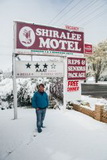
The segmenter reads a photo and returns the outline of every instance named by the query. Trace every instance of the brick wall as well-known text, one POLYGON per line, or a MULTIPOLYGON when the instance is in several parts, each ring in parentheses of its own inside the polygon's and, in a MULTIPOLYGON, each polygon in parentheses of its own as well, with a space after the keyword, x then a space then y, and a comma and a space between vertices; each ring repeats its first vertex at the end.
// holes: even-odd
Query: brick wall
POLYGON ((85 114, 94 118, 94 111, 90 110, 91 109, 84 108, 77 104, 73 104, 73 109, 80 112, 85 114))
POLYGON ((73 109, 80 112, 85 114, 99 121, 101 121, 107 123, 107 111, 105 111, 104 106, 105 105, 95 105, 95 110, 94 111, 83 107, 82 106, 77 104, 73 104, 73 109))
POLYGON ((103 110, 102 112, 101 121, 107 123, 107 111, 103 110))

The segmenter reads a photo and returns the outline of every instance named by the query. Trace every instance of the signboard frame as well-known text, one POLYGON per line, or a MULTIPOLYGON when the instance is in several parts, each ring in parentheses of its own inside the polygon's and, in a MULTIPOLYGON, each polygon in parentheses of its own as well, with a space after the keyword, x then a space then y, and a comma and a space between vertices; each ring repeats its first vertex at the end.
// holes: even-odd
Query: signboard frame
MULTIPOLYGON (((13 99, 14 113, 14 119, 17 119, 18 118, 17 107, 17 85, 16 78, 17 80, 16 73, 16 59, 18 55, 22 55, 23 54, 13 53, 12 56, 12 71, 13 85, 13 99)), ((65 78, 64 74, 65 76, 65 68, 66 56, 63 55, 63 66, 64 73, 63 78, 63 84, 65 84, 66 83, 65 78)), ((32 60, 32 56, 40 56, 42 55, 33 55, 29 54, 29 55, 27 53, 27 57, 28 56, 31 56, 31 62, 32 60)), ((66 100, 65 102, 66 97, 65 99, 65 94, 63 94, 64 104, 65 107, 66 105, 66 100)), ((63 89, 65 92, 65 86, 67 85, 63 85, 63 89)), ((57 57, 62 57, 62 56, 56 55, 54 56, 57 57)), ((53 58, 53 55, 46 55, 48 56, 52 56, 53 58)), ((23 55, 26 56, 25 54, 23 55)), ((24 76, 23 78, 25 78, 24 76)))
POLYGON ((67 55, 71 55, 75 53, 83 54, 84 52, 84 32, 80 31, 76 32, 77 31, 72 31, 72 32, 66 29, 53 27, 40 25, 36 24, 28 23, 24 22, 14 21, 14 51, 12 52, 23 54, 45 54, 51 55, 50 54, 56 55, 58 54, 63 55, 61 54, 67 55), (28 32, 29 34, 34 36, 33 32, 36 34, 34 39, 29 39, 32 41, 34 40, 34 43, 30 46, 25 43, 27 43, 26 41, 28 40, 23 40, 24 35, 24 33, 27 37, 28 35, 25 31, 28 32), (39 46, 37 45, 39 40, 42 45, 44 44, 45 46, 46 47, 42 46, 41 49, 39 44, 39 46), (44 35, 46 31, 50 33, 52 35, 47 35, 44 37, 44 35), (43 37, 45 39, 42 43, 40 39, 41 37, 43 41, 43 37), (27 31, 27 28, 28 30, 27 25, 30 28, 32 29, 27 31), (36 28, 35 27, 40 27, 35 29, 38 31, 33 31, 32 30, 36 28), (20 25, 21 25, 23 26, 22 29, 20 25), (24 31, 24 26, 25 26, 26 27, 24 31), (55 47, 52 49, 52 46, 55 47), (30 33, 28 31, 32 31, 30 32, 30 33), (30 34, 31 32, 33 34, 30 34), (20 28, 17 27, 19 26, 20 28), (50 37, 50 42, 49 40, 50 37), (42 35, 39 35, 40 34, 42 35), (68 46, 70 47, 67 47, 68 46), (59 43, 59 45, 58 44, 59 43))
MULTIPOLYGON (((36 50, 32 50, 27 48, 26 50, 21 49, 21 50, 16 49, 17 41, 16 36, 17 38, 18 33, 17 32, 17 21, 15 21, 14 24, 14 47, 12 57, 12 61, 13 77, 13 87, 14 103, 14 119, 17 119, 18 118, 17 113, 17 91, 16 74, 16 58, 18 55, 31 56, 31 60, 32 62, 32 57, 35 56, 46 56, 59 57, 63 57, 64 72, 63 79, 63 98, 64 108, 65 110, 66 106, 68 100, 66 95, 67 89, 67 81, 68 83, 67 76, 67 58, 68 56, 72 57, 77 56, 75 57, 81 56, 82 58, 84 51, 84 34, 82 31, 83 37, 82 44, 83 46, 82 51, 81 53, 75 52, 75 54, 72 50, 72 52, 68 52, 60 50, 59 49, 59 53, 55 51, 55 54, 52 50, 52 52, 49 50, 45 50, 44 54, 42 49, 42 51, 36 50)), ((31 23, 19 22, 20 23, 28 24, 32 25, 31 23)), ((78 97, 80 96, 80 92, 78 92, 78 97)), ((64 30, 66 32, 67 30, 65 29, 61 29, 64 30)), ((54 27, 56 30, 57 28, 54 27)), ((60 28, 57 29, 61 30, 60 28)), ((79 34, 81 33, 79 32, 78 32, 79 34)), ((53 28, 53 27, 49 27, 52 28, 53 28)), ((73 32, 74 34, 74 31, 73 32)))

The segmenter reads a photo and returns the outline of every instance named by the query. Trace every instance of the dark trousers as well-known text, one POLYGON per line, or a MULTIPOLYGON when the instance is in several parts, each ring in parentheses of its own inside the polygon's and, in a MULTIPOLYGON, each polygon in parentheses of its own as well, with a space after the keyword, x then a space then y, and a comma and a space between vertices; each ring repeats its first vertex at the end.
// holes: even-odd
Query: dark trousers
POLYGON ((46 109, 38 109, 40 110, 36 110, 37 124, 37 128, 39 129, 43 126, 43 122, 45 117, 46 111, 46 109))

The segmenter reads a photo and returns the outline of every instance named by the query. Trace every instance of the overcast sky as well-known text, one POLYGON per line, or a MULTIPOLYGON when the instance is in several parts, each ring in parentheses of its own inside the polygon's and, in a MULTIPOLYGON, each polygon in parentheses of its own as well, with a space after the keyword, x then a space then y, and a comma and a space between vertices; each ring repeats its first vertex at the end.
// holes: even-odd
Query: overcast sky
POLYGON ((11 69, 12 63, 13 41, 13 21, 17 21, 28 22, 43 25, 48 25, 58 27, 64 27, 65 24, 75 26, 79 26, 84 28, 85 38, 85 42, 88 42, 94 44, 92 45, 96 45, 100 42, 107 39, 107 0, 0 0, 0 21, 1 19, 0 28, 0 69, 5 70, 11 69))

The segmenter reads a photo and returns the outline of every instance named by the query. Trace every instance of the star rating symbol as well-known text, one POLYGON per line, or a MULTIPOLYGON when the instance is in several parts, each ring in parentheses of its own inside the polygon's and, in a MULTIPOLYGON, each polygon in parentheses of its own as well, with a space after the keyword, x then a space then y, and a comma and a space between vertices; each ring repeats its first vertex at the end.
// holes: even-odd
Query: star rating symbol
POLYGON ((46 63, 43 65, 45 69, 46 68, 47 68, 48 65, 46 63))
POLYGON ((35 68, 39 68, 40 65, 37 63, 35 64, 35 68))
POLYGON ((26 68, 30 68, 31 66, 32 65, 28 63, 27 65, 26 63, 26 68))
POLYGON ((56 65, 54 63, 51 65, 51 69, 55 69, 56 65))

